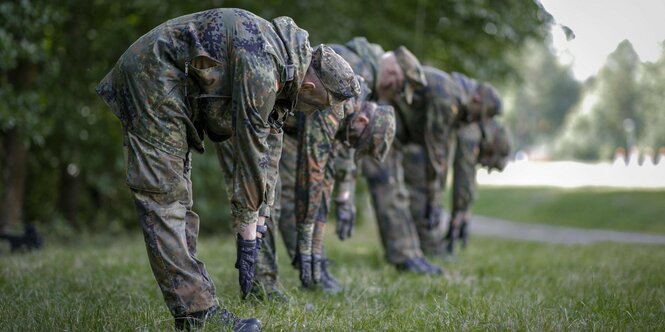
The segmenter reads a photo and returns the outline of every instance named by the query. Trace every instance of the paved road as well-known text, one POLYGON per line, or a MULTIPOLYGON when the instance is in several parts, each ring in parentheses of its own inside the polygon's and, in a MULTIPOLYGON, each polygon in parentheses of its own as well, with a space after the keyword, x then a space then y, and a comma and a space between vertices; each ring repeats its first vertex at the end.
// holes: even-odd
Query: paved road
POLYGON ((640 233, 614 231, 583 229, 568 227, 523 223, 508 221, 494 218, 479 216, 473 216, 471 224, 471 234, 476 235, 483 235, 522 240, 554 243, 575 244, 587 244, 599 242, 614 242, 631 243, 654 244, 665 244, 665 235, 659 235, 640 233))

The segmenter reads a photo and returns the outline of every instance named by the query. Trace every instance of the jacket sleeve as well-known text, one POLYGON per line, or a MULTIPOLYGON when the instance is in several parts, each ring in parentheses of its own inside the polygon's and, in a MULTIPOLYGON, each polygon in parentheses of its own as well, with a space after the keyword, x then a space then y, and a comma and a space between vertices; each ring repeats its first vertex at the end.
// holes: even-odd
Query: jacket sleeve
POLYGON ((298 128, 303 131, 299 143, 299 152, 297 168, 297 205, 296 209, 297 213, 296 220, 297 224, 312 224, 317 221, 325 223, 333 184, 333 165, 331 159, 335 142, 335 136, 339 127, 342 115, 330 108, 323 111, 314 113, 306 118, 303 128, 298 128))
POLYGON ((336 195, 335 202, 355 202, 355 192, 357 173, 357 167, 355 161, 355 149, 352 148, 343 144, 338 144, 337 153, 335 157, 334 174, 335 179, 334 184, 336 195))
POLYGON ((231 109, 234 115, 233 159, 232 212, 237 224, 249 224, 257 221, 259 207, 265 206, 270 196, 269 190, 273 189, 269 182, 272 177, 277 171, 276 164, 271 161, 271 148, 270 144, 271 128, 268 122, 268 118, 274 106, 276 97, 276 69, 272 58, 266 54, 257 54, 241 49, 235 51, 233 60, 233 87, 231 109))
POLYGON ((426 157, 427 165, 426 170, 427 192, 427 202, 429 207, 442 207, 443 203, 443 191, 445 186, 448 164, 449 139, 452 125, 453 114, 456 110, 456 107, 452 100, 435 95, 431 102, 427 108, 427 116, 425 130, 425 137, 426 157))
POLYGON ((476 178, 476 165, 481 137, 480 129, 476 123, 472 123, 463 127, 456 131, 456 143, 455 154, 453 160, 453 213, 460 211, 468 211, 475 198, 476 178))

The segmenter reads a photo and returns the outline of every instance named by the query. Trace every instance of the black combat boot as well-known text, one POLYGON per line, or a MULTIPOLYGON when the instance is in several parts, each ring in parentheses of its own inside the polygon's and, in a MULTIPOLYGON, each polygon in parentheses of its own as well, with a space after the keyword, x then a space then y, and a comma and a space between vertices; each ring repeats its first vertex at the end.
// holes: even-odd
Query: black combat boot
POLYGON ((461 241, 461 245, 462 249, 465 249, 467 245, 469 233, 468 228, 468 222, 464 221, 463 221, 460 227, 459 233, 459 237, 461 241))
POLYGON ((228 311, 217 306, 214 306, 209 309, 189 314, 187 316, 175 318, 175 328, 179 331, 189 331, 203 328, 206 323, 219 325, 221 327, 232 327, 232 331, 237 332, 257 332, 261 330, 261 321, 255 318, 241 319, 228 311))
POLYGON ((402 263, 396 264, 397 270, 401 272, 409 272, 417 274, 423 274, 432 275, 441 274, 442 272, 441 268, 435 266, 426 261, 424 257, 415 257, 409 259, 402 263))
POLYGON ((420 264, 422 264, 423 268, 428 271, 428 274, 437 275, 439 275, 443 273, 443 269, 442 268, 431 263, 424 257, 419 257, 420 261, 420 264))
POLYGON ((451 222, 451 224, 449 227, 448 232, 446 236, 446 238, 448 241, 446 248, 447 253, 451 255, 453 255, 455 242, 458 235, 458 227, 454 226, 451 222))
POLYGON ((331 294, 335 294, 341 291, 342 287, 336 279, 332 276, 328 270, 328 268, 331 264, 330 260, 324 257, 322 264, 321 273, 321 277, 319 283, 322 290, 327 293, 331 294))

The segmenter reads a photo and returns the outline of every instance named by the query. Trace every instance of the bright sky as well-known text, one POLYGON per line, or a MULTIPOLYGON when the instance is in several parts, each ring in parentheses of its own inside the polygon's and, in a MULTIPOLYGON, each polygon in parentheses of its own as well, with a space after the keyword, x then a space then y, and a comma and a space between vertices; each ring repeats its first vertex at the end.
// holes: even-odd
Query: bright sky
POLYGON ((656 61, 662 53, 662 43, 665 39, 665 0, 540 0, 547 11, 552 14, 557 23, 570 27, 575 33, 576 38, 568 42, 560 27, 553 26, 554 45, 564 63, 573 63, 573 70, 576 77, 583 81, 590 76, 595 75, 604 64, 608 55, 615 50, 618 44, 626 38, 630 41, 642 61, 656 61))

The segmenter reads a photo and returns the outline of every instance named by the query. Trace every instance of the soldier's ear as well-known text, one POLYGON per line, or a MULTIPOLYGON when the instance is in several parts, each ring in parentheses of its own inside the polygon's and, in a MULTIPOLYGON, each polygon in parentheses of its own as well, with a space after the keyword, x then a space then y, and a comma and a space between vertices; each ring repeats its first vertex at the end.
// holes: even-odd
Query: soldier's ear
POLYGON ((303 79, 303 81, 301 85, 301 90, 304 91, 314 92, 314 91, 317 87, 318 82, 317 77, 310 65, 303 79))
POLYGON ((312 91, 316 89, 316 85, 314 82, 308 81, 306 78, 301 85, 301 90, 304 91, 312 91))
POLYGON ((355 121, 364 127, 368 125, 370 121, 369 118, 365 112, 360 112, 356 117, 355 121))

